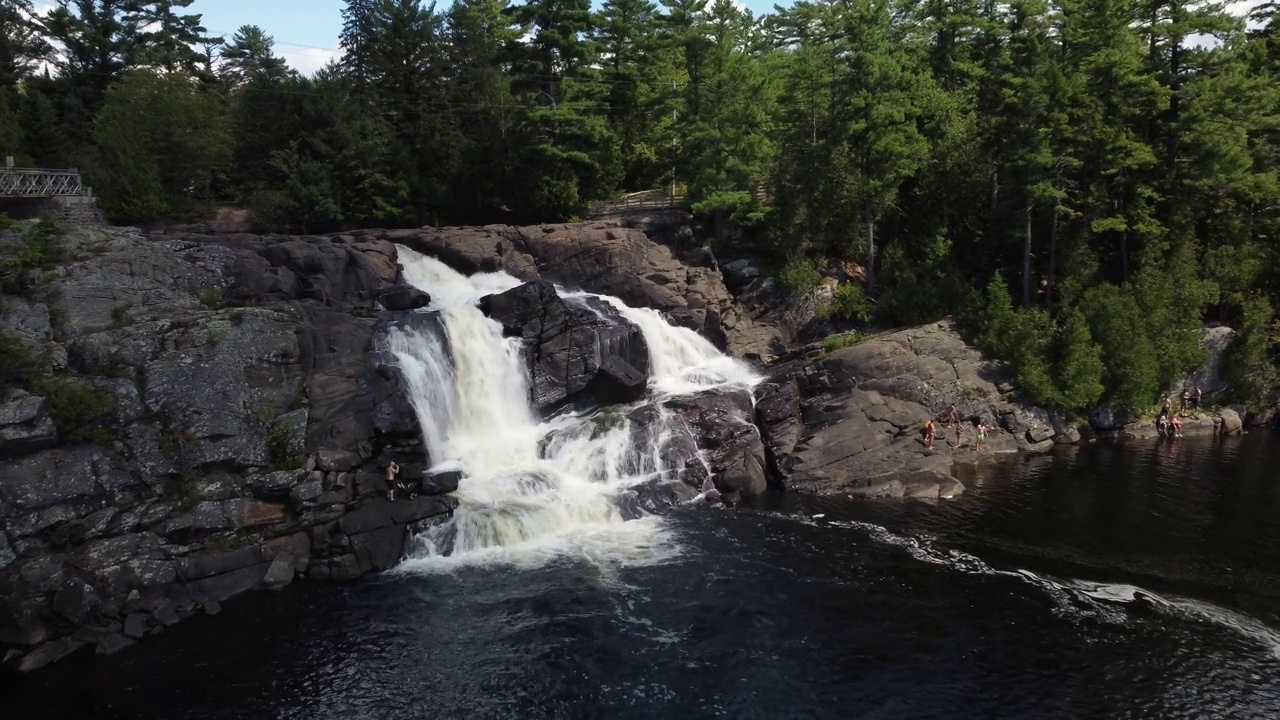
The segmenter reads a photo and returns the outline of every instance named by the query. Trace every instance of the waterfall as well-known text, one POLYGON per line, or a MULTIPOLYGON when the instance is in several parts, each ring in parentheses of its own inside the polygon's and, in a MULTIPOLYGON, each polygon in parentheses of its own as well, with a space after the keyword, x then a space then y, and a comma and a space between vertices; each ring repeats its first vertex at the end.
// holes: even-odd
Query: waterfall
MULTIPOLYGON (((459 504, 452 518, 419 534, 402 571, 443 570, 474 564, 538 565, 560 556, 577 556, 609 564, 639 564, 664 560, 679 550, 666 524, 657 516, 626 513, 616 499, 630 488, 669 472, 661 452, 675 422, 665 422, 644 448, 636 446, 625 415, 631 408, 612 408, 586 413, 566 412, 544 421, 537 418, 529 405, 529 382, 518 338, 504 338, 501 325, 478 310, 479 298, 518 286, 522 281, 502 272, 464 276, 440 262, 403 247, 397 247, 407 281, 432 295, 431 304, 423 312, 437 312, 441 321, 439 331, 402 329, 390 332, 386 346, 398 359, 434 470, 459 469, 465 474, 455 494, 459 504)), ((750 386, 759 380, 750 370, 690 330, 669 325, 653 310, 631 308, 615 298, 596 295, 640 328, 650 349, 651 389, 661 395, 677 394, 730 385, 750 386)), ((569 301, 581 301, 586 293, 561 293, 569 301)))

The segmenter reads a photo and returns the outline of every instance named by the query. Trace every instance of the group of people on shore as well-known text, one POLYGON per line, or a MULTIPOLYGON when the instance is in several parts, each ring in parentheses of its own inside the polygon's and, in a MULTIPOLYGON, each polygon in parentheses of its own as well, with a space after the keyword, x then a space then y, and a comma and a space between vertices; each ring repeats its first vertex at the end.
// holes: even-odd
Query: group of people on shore
POLYGON ((1158 434, 1162 436, 1175 437, 1181 437, 1182 417, 1185 417, 1189 406, 1193 413, 1198 412, 1201 407, 1203 399, 1203 389, 1197 386, 1193 389, 1184 386, 1180 396, 1180 410, 1176 413, 1172 412, 1173 395, 1166 396, 1156 422, 1158 434))
MULTIPOLYGON (((956 438, 955 444, 956 448, 962 445, 962 436, 963 424, 958 409, 952 403, 942 418, 949 429, 954 430, 956 438)), ((937 438, 937 425, 932 417, 925 420, 923 428, 923 440, 927 449, 932 449, 937 438)), ((973 422, 975 433, 975 442, 973 447, 975 451, 980 450, 986 439, 987 427, 980 418, 974 418, 973 422)))

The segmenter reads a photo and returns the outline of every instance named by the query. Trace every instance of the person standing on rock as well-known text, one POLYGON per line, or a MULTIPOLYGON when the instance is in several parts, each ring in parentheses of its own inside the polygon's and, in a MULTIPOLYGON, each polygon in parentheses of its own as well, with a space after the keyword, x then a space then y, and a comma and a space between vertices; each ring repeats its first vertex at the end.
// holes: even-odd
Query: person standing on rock
POLYGON ((946 417, 946 421, 950 427, 954 429, 956 434, 956 445, 960 446, 962 438, 962 429, 960 417, 957 409, 954 403, 949 405, 946 417))
POLYGON ((977 451, 981 450, 983 443, 985 440, 987 427, 980 419, 976 426, 976 443, 974 449, 977 451))
POLYGON ((386 461, 385 469, 387 484, 387 498, 390 502, 394 500, 395 479, 400 469, 397 463, 393 461, 386 461))
POLYGON ((1193 407, 1196 413, 1198 413, 1201 407, 1203 398, 1203 392, 1201 387, 1197 386, 1195 389, 1193 399, 1193 407))
POLYGON ((1181 400, 1180 415, 1185 415, 1191 396, 1190 390, 1185 385, 1181 395, 1181 400))
POLYGON ((927 418, 924 424, 924 440, 927 449, 933 449, 933 444, 936 438, 936 427, 932 418, 927 418))

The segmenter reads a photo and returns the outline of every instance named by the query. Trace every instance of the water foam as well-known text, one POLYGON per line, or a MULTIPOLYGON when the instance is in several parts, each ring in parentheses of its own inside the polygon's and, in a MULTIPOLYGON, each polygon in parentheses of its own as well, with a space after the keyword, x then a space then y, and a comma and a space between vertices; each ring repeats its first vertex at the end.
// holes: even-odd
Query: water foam
POLYGON ((896 534, 879 525, 855 521, 836 520, 819 523, 822 514, 800 519, 808 524, 838 527, 860 531, 878 543, 900 548, 919 561, 942 566, 954 571, 970 574, 1010 577, 1034 586, 1053 600, 1055 614, 1119 625, 1129 625, 1133 617, 1123 608, 1128 604, 1142 603, 1164 615, 1206 624, 1230 631, 1245 640, 1263 648, 1273 657, 1280 659, 1280 633, 1258 620, 1240 612, 1204 601, 1170 594, 1160 594, 1134 585, 1095 582, 1081 579, 1057 579, 1024 569, 1010 570, 997 569, 972 554, 940 547, 930 536, 908 536, 896 534))
MULTIPOLYGON (((414 539, 414 550, 398 570, 406 572, 447 570, 471 564, 540 565, 556 557, 573 556, 602 565, 643 564, 664 561, 679 554, 679 545, 659 516, 626 517, 616 499, 626 490, 668 472, 661 450, 677 423, 665 422, 647 445, 637 447, 624 419, 609 426, 594 414, 566 414, 541 422, 529 407, 529 383, 518 339, 503 337, 500 324, 486 317, 476 306, 481 297, 520 285, 520 280, 502 272, 463 276, 436 260, 400 246, 399 257, 407 280, 433 297, 427 311, 440 313, 441 330, 397 330, 389 336, 388 349, 398 358, 434 469, 459 468, 466 474, 455 494, 460 504, 449 521, 431 527, 414 539)), ((660 393, 690 392, 734 384, 749 386, 759 378, 690 330, 670 326, 654 311, 633 309, 611 297, 599 296, 640 327, 650 348, 653 384, 660 393)), ((584 293, 564 293, 568 299, 581 298, 584 293)))

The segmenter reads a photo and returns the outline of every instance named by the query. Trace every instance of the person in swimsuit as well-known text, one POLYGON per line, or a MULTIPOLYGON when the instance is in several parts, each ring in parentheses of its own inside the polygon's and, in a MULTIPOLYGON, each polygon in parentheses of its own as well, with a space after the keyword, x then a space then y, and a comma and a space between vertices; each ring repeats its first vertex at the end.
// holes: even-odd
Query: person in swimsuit
POLYGON ((936 436, 936 427, 932 418, 925 420, 924 429, 924 441, 928 449, 932 449, 936 436))
POLYGON ((385 470, 387 483, 387 499, 390 501, 394 500, 395 479, 400 469, 397 463, 393 461, 388 461, 385 466, 385 470))
POLYGON ((985 440, 987 427, 980 420, 976 427, 976 438, 975 451, 980 450, 985 440))
POLYGON ((1181 421, 1175 414, 1171 421, 1171 426, 1169 430, 1169 434, 1174 437, 1181 437, 1181 421))
POLYGON ((1193 407, 1198 412, 1201 407, 1203 396, 1203 392, 1201 387, 1197 386, 1195 389, 1193 399, 1193 407))
POLYGON ((1185 415, 1191 396, 1189 389, 1184 387, 1181 396, 1181 401, 1180 414, 1185 415))

